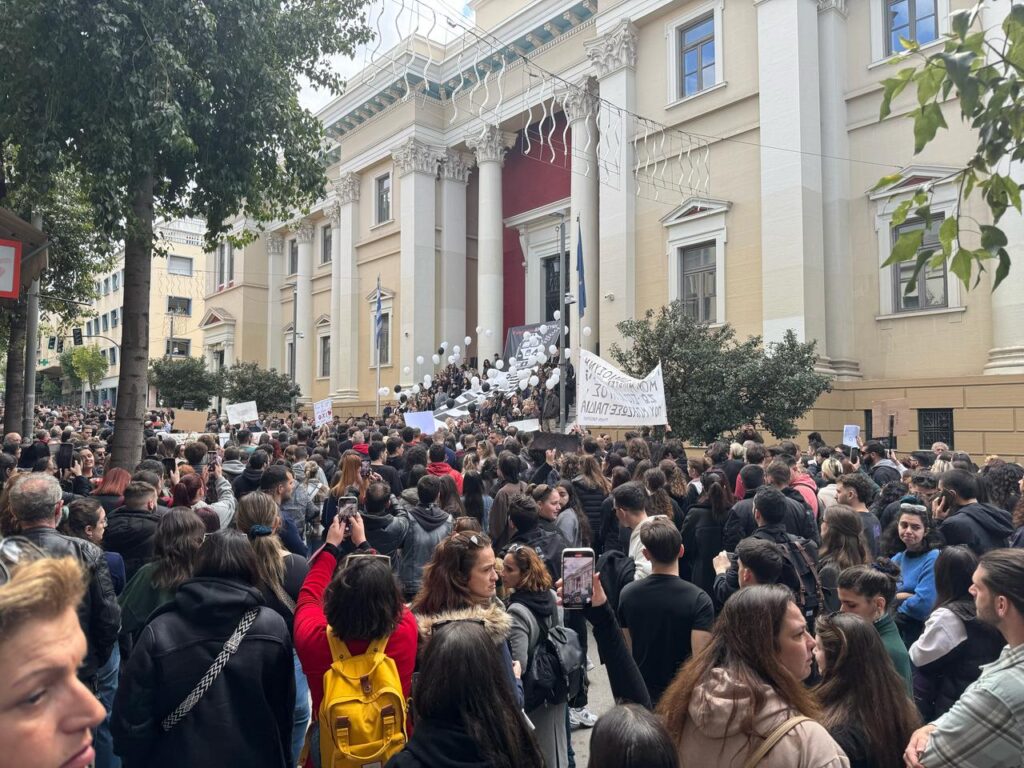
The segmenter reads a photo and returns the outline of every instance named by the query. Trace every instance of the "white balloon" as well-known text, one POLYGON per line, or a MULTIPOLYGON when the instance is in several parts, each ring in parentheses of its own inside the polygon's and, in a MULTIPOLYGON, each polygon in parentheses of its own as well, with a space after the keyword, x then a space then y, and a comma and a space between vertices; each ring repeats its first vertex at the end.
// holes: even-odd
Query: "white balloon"
POLYGON ((489 337, 493 336, 493 332, 491 329, 487 329, 485 332, 485 334, 488 338, 489 337))
POLYGON ((442 341, 440 345, 441 349, 446 350, 448 346, 448 342, 446 341, 442 341))
POLYGON ((584 336, 588 337, 592 335, 592 331, 591 327, 587 326, 585 326, 582 331, 584 336))
POLYGON ((461 352, 461 348, 459 345, 455 345, 452 349, 453 354, 458 354, 461 352))
POLYGON ((560 310, 555 310, 553 313, 553 319, 557 321, 561 318, 561 314, 560 310))
POLYGON ((553 344, 549 346, 548 351, 551 356, 556 356, 558 353, 558 346, 553 344))
POLYGON ((480 378, 476 376, 472 376, 474 377, 471 377, 471 386, 474 388, 478 387, 480 383, 480 378))
POLYGON ((389 392, 390 390, 386 387, 382 387, 378 390, 378 394, 382 396, 386 396, 389 392))
POLYGON ((501 359, 500 359, 495 362, 494 367, 498 369, 498 370, 502 370, 505 366, 505 361, 501 359))
POLYGON ((468 336, 467 335, 464 339, 464 344, 467 348, 471 343, 472 341, 472 337, 468 336))
POLYGON ((430 388, 432 381, 432 377, 428 374, 429 375, 425 375, 423 380, 424 388, 430 388))
POLYGON ((528 380, 530 385, 536 387, 539 383, 539 377, 535 375, 532 375, 528 380))
POLYGON ((525 391, 528 387, 529 386, 529 382, 528 381, 524 379, 525 380, 520 380, 518 386, 521 391, 525 391))
POLYGON ((480 325, 476 326, 475 331, 478 335, 479 334, 482 332, 482 326, 478 326, 480 325))
POLYGON ((489 379, 495 378, 498 374, 498 370, 495 368, 488 368, 486 375, 489 379))
POLYGON ((439 355, 435 353, 432 357, 432 361, 435 366, 440 364, 441 359, 439 355))
POLYGON ((569 327, 567 324, 565 327, 564 325, 564 330, 565 334, 569 335, 569 327))
POLYGON ((404 374, 408 374, 411 373, 411 369, 409 366, 405 366, 404 368, 403 366, 403 372, 404 374))
POLYGON ((451 355, 447 357, 447 362, 450 364, 454 364, 455 360, 454 356, 451 355))
POLYGON ((416 363, 421 366, 424 362, 424 356, 420 355, 416 357, 416 363))
POLYGON ((546 389, 550 390, 554 388, 557 383, 556 379, 550 378, 545 382, 546 389))
POLYGON ((420 393, 421 389, 420 384, 416 384, 412 386, 411 390, 414 395, 420 393))
POLYGON ((547 356, 545 352, 541 349, 536 356, 538 364, 544 364, 547 360, 547 356))
POLYGON ((547 324, 543 324, 539 326, 538 331, 542 334, 547 332, 548 328, 547 324))

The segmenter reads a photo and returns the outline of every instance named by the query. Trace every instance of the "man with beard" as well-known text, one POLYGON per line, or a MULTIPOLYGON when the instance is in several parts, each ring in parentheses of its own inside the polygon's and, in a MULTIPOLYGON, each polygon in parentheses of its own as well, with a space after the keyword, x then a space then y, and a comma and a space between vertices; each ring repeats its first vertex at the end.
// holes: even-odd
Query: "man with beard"
POLYGON ((974 596, 978 618, 1001 632, 1008 643, 998 660, 983 667, 981 676, 971 684, 948 712, 914 733, 904 754, 905 763, 911 768, 960 768, 1004 766, 1008 768, 1019 766, 1024 748, 1024 549, 995 549, 983 556, 973 576, 970 592, 974 596))

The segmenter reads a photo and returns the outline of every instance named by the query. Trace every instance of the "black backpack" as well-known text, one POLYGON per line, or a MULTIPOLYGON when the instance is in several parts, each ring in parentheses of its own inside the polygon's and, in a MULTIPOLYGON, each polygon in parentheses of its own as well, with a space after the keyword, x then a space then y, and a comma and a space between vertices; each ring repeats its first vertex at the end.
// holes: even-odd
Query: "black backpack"
POLYGON ((787 533, 787 541, 779 544, 785 549, 786 559, 780 580, 793 590, 797 603, 808 622, 808 626, 812 626, 819 613, 825 605, 825 600, 821 580, 815 563, 806 548, 807 540, 787 533))
POLYGON ((628 554, 616 549, 611 549, 600 555, 597 566, 602 586, 612 610, 617 612, 620 593, 625 586, 634 581, 636 570, 636 563, 628 554))
POLYGON ((541 635, 531 655, 526 671, 523 675, 524 709, 529 712, 544 704, 558 704, 567 702, 570 707, 580 706, 585 703, 589 683, 586 673, 586 659, 575 631, 563 626, 557 626, 549 629, 537 620, 541 635))

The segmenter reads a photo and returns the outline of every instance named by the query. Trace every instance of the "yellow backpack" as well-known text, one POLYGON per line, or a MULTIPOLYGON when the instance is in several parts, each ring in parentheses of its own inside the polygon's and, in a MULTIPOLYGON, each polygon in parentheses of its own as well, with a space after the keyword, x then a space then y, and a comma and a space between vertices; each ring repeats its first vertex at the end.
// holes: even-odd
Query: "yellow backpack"
POLYGON ((380 639, 371 643, 364 654, 353 656, 345 644, 328 627, 327 635, 334 660, 331 667, 324 675, 324 693, 319 714, 321 768, 380 768, 407 743, 407 710, 396 662, 384 653, 388 638, 380 639))

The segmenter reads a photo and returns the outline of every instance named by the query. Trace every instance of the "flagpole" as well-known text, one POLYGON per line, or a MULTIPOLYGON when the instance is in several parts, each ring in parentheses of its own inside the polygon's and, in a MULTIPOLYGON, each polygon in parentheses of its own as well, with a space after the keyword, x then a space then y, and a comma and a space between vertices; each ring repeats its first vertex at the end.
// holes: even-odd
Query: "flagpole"
POLYGON ((381 285, 380 276, 378 273, 375 322, 376 375, 376 389, 375 416, 379 418, 381 414, 380 400, 381 378, 381 333, 382 327, 381 302, 381 285))

